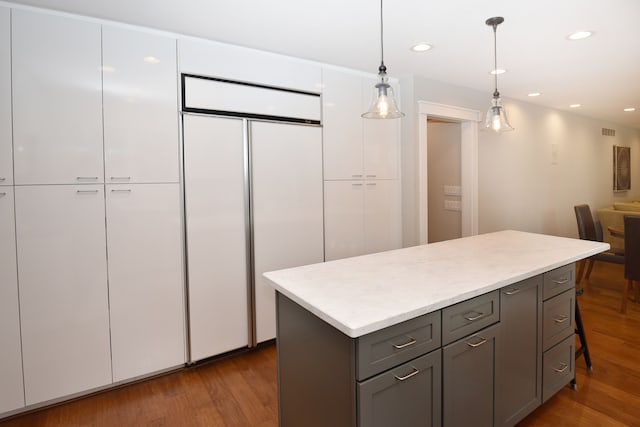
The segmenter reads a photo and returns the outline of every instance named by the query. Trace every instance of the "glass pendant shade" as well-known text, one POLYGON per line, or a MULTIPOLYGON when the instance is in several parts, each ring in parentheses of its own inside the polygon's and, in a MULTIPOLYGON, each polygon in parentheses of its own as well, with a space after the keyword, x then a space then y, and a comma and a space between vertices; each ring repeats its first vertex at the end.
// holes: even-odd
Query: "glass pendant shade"
POLYGON ((485 122, 485 128, 497 132, 502 132, 513 131, 514 129, 509 122, 506 110, 501 104, 501 101, 499 97, 493 97, 492 103, 487 112, 485 122))
POLYGON ((387 82, 386 76, 382 75, 380 77, 380 82, 374 86, 373 95, 373 99, 370 108, 362 116, 363 118, 378 119, 391 119, 400 118, 406 116, 398 108, 393 89, 387 82))

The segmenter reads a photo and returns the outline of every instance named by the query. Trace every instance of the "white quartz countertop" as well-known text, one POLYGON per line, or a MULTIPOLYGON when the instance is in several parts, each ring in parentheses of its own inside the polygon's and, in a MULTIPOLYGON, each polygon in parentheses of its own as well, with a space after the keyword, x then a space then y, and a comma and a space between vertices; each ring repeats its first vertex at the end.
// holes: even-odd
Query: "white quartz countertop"
POLYGON ((611 247, 605 243, 507 230, 436 243, 265 273, 264 276, 275 289, 350 337, 355 338, 503 287, 607 250, 611 247))

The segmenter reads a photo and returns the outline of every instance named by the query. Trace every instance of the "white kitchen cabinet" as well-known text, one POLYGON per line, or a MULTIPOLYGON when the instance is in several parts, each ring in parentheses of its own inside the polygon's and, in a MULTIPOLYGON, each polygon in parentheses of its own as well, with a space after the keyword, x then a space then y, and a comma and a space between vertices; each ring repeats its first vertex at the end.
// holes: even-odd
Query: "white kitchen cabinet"
POLYGON ((104 194, 102 185, 46 185, 15 187, 15 202, 18 270, 26 404, 30 405, 106 385, 112 383, 111 370, 104 214, 104 194))
POLYGON ((104 25, 102 30, 103 50, 104 130, 105 177, 107 183, 130 183, 179 182, 179 151, 176 46, 174 38, 114 26, 104 25))
POLYGON ((13 184, 12 134, 11 99, 11 56, 10 9, 5 7, 0 6, 0 186, 13 184))
POLYGON ((0 361, 0 414, 23 407, 25 406, 23 383, 18 291, 16 257, 13 186, 0 186, 0 361))
POLYGON ((275 291, 261 274, 265 272, 324 261, 323 250, 322 143, 322 128, 277 123, 251 122, 253 207, 255 282, 256 339, 259 343, 276 337, 275 291))
POLYGON ((396 180, 373 180, 369 181, 324 181, 325 215, 325 257, 327 261, 354 256, 400 248, 402 243, 401 238, 400 182, 396 180))
POLYGON ((400 120, 382 120, 362 119, 361 114, 369 108, 374 86, 377 80, 358 74, 330 69, 323 69, 323 124, 324 180, 367 179, 398 179, 399 164, 400 120))
POLYGON ((12 14, 12 62, 13 96, 14 166, 15 184, 62 184, 103 182, 102 102, 101 55, 101 29, 99 24, 70 18, 23 10, 13 9, 12 14))
POLYGON ((245 204, 245 182, 244 171, 245 147, 243 143, 244 124, 242 119, 184 115, 185 200, 188 262, 187 269, 189 283, 190 359, 195 361, 249 345, 248 272, 248 249, 247 238, 248 208, 245 204))
POLYGON ((371 253, 400 248, 402 246, 400 185, 400 181, 396 180, 365 181, 364 214, 364 235, 365 241, 364 245, 366 253, 371 253))
POLYGON ((183 364, 185 360, 183 258, 180 211, 180 184, 111 184, 106 186, 106 200, 107 236, 112 359, 114 382, 132 378, 183 364))

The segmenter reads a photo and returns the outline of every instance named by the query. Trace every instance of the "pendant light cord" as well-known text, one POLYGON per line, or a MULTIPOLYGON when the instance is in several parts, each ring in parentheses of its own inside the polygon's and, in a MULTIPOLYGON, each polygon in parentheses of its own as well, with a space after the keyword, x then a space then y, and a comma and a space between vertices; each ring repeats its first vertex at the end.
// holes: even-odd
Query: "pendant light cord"
POLYGON ((386 68, 384 65, 384 55, 383 34, 383 0, 381 0, 380 3, 380 26, 381 30, 380 30, 381 52, 381 60, 380 71, 382 72, 386 72, 386 68))
POLYGON ((494 42, 494 76, 495 88, 493 96, 495 97, 499 97, 499 93, 497 87, 497 77, 498 73, 497 66, 497 38, 496 34, 497 24, 493 24, 494 42))

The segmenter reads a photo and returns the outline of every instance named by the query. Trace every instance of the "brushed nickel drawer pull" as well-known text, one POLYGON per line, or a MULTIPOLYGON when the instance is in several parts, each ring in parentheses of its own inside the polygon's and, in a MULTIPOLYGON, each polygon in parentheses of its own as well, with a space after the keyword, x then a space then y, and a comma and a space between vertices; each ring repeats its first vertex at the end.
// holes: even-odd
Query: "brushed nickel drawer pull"
POLYGON ((400 381, 404 381, 420 373, 420 371, 414 367, 412 367, 413 371, 406 375, 402 376, 400 376, 394 375, 395 378, 400 381))
POLYGON ((372 175, 366 175, 366 177, 373 178, 377 177, 378 176, 374 174, 372 175))
POLYGON ((553 368, 554 371, 558 373, 564 373, 568 368, 569 367, 568 364, 561 362, 560 364, 561 368, 553 368))
POLYGON ((0 177, 0 182, 2 182, 6 180, 6 178, 4 177, 0 177))
POLYGON ((402 349, 410 346, 416 344, 417 341, 413 338, 412 337, 408 337, 410 340, 407 342, 403 344, 398 345, 394 344, 392 344, 394 348, 398 349, 402 349))
POLYGON ((131 178, 131 176, 111 176, 110 179, 113 180, 130 180, 131 178))
POLYGON ((471 312, 464 315, 463 316, 466 320, 470 321, 474 321, 486 316, 486 314, 482 313, 475 312, 471 312), (472 315, 475 313, 477 315, 472 315))
POLYGON ((361 174, 353 174, 352 177, 354 178, 358 178, 364 176, 361 174))
POLYGON ((114 193, 118 192, 119 193, 129 193, 133 190, 129 189, 111 189, 111 192, 114 193))
POLYGON ((480 341, 476 343, 467 342, 467 345, 470 347, 475 348, 480 346, 486 343, 487 341, 487 339, 481 337, 477 337, 480 338, 480 341))
POLYGON ((522 290, 518 288, 514 288, 514 289, 509 291, 505 291, 504 294, 509 296, 514 295, 520 292, 522 290))
POLYGON ((364 184, 360 183, 352 183, 352 186, 361 186, 364 184))
POLYGON ((80 176, 76 177, 76 180, 94 180, 92 181, 98 180, 98 177, 97 177, 80 176))
POLYGON ((554 318, 554 322, 559 323, 563 323, 569 319, 569 317, 564 315, 562 315, 554 318))
POLYGON ((566 283, 569 282, 569 278, 565 278, 557 280, 551 280, 557 285, 561 285, 566 283))
POLYGON ((80 194, 97 194, 98 192, 98 190, 77 190, 77 193, 80 194))
POLYGON ((0 197, 6 196, 7 193, 5 192, 0 192, 0 197))
POLYGON ((368 183, 365 185, 370 186, 376 186, 376 183, 368 183))

